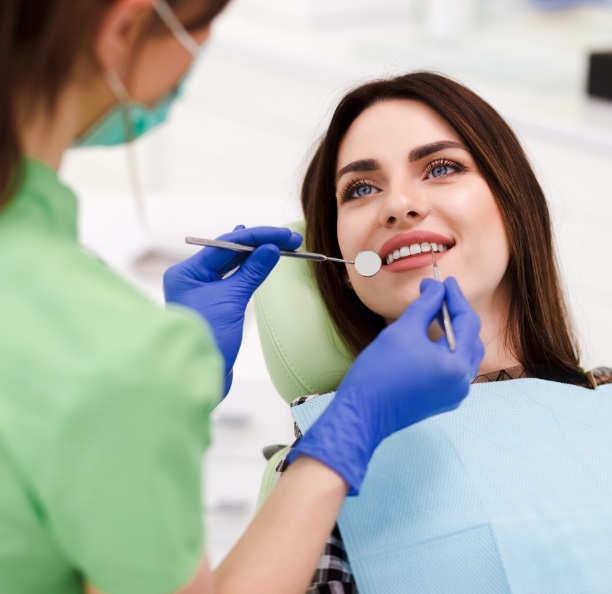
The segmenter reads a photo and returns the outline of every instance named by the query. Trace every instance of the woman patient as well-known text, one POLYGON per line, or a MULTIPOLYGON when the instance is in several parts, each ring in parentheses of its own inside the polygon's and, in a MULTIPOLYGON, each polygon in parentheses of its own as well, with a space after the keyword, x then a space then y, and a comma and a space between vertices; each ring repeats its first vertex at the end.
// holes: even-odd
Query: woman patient
MULTIPOLYGON (((612 391, 593 389, 612 380, 611 369, 583 371, 560 284, 547 205, 543 192, 515 135, 493 107, 465 87, 438 74, 419 72, 366 84, 350 92, 340 103, 306 173, 301 194, 306 226, 306 249, 350 260, 361 250, 375 249, 383 259, 383 270, 371 279, 360 276, 350 265, 342 276, 334 266, 313 265, 312 271, 331 318, 350 351, 357 355, 418 296, 421 279, 432 276, 431 250, 435 251, 443 277, 454 276, 481 319, 485 354, 475 384, 490 384, 472 388, 487 400, 494 389, 500 428, 475 409, 469 418, 472 394, 460 409, 405 430, 407 442, 389 449, 389 457, 400 450, 414 456, 408 471, 424 463, 423 475, 412 477, 413 482, 431 481, 432 497, 446 490, 449 498, 471 489, 484 516, 509 517, 505 502, 495 512, 490 509, 511 490, 511 497, 531 499, 529 479, 515 491, 504 487, 511 479, 499 464, 487 472, 477 465, 470 469, 461 450, 470 431, 469 446, 484 452, 517 414, 517 441, 523 429, 529 437, 542 430, 545 443, 549 416, 564 445, 567 434, 558 411, 541 420, 529 405, 546 411, 551 390, 576 389, 560 396, 588 408, 595 393, 604 403, 601 414, 609 414, 612 391), (422 443, 439 454, 452 440, 453 418, 459 425, 456 443, 434 463, 419 461, 422 443), (453 468, 454 447, 461 472, 487 475, 487 483, 475 477, 468 487, 458 485, 453 468), (523 387, 520 395, 499 390, 519 385, 523 387), (432 468, 441 468, 433 478, 428 474, 432 468), (525 403, 524 417, 515 411, 525 403)), ((450 527, 437 532, 440 510, 424 496, 391 476, 383 486, 369 483, 371 497, 383 502, 377 488, 402 500, 399 508, 391 501, 384 516, 371 520, 377 512, 362 495, 346 504, 345 529, 341 518, 329 540, 309 592, 357 592, 350 538, 366 572, 379 561, 366 559, 386 543, 373 533, 414 513, 414 521, 387 543, 404 564, 412 567, 404 584, 359 581, 360 591, 379 592, 461 592, 514 591, 513 565, 534 563, 536 575, 525 584, 556 584, 556 578, 597 593, 606 575, 600 564, 588 565, 586 577, 573 558, 550 559, 546 538, 555 540, 559 526, 538 531, 538 543, 525 545, 526 555, 542 555, 541 560, 508 558, 514 548, 503 543, 504 533, 492 531, 491 541, 482 540, 470 556, 462 545, 449 544, 450 527), (498 556, 499 575, 478 575, 498 571, 482 559, 491 551, 498 556), (400 556, 401 540, 421 530, 425 536, 405 546, 400 556), (430 528, 432 542, 444 541, 445 545, 427 548, 430 528), (371 536, 373 552, 366 550, 371 536)), ((611 529, 612 462, 603 469, 596 460, 588 472, 602 495, 600 523, 611 529)), ((557 491, 570 490, 580 501, 579 477, 569 474, 557 491)), ((592 549, 610 560, 610 538, 585 549, 592 558, 592 549)), ((546 467, 556 452, 532 453, 546 467)), ((526 463, 517 461, 517 479, 519 483, 526 463)), ((586 527, 578 538, 595 539, 586 527)), ((296 400, 300 408, 318 396, 296 400)), ((563 459, 573 459, 575 451, 569 446, 563 459)), ((609 431, 602 439, 609 451, 611 442, 609 431)), ((569 538, 579 529, 568 524, 569 538)))

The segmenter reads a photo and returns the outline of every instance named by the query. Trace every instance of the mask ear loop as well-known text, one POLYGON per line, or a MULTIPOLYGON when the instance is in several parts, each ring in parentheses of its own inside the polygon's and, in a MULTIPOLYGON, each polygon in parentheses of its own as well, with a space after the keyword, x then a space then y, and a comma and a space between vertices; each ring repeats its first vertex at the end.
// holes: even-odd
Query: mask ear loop
POLYGON ((177 39, 195 59, 200 52, 201 46, 195 40, 178 18, 174 12, 169 6, 165 0, 155 0, 154 4, 154 8, 160 18, 175 36, 177 39))
MULTIPOLYGON (((135 204, 138 222, 143 233, 155 243, 154 234, 149 222, 144 194, 142 187, 137 158, 135 140, 136 136, 134 126, 129 107, 132 101, 127 89, 116 72, 111 70, 105 73, 106 80, 120 102, 126 135, 126 146, 130 183, 135 204)), ((155 0, 153 6, 159 17, 192 56, 196 59, 201 51, 201 47, 189 33, 170 7, 164 0, 155 0)), ((167 253, 164 248, 151 247, 135 258, 132 264, 133 268, 144 276, 157 275, 160 268, 164 269, 182 259, 173 254, 167 253)))
MULTIPOLYGON (((133 121, 130 115, 130 108, 131 98, 125 86, 115 71, 111 70, 104 73, 107 83, 120 102, 126 137, 126 147, 128 162, 129 177, 139 224, 144 233, 151 235, 152 231, 148 218, 144 195, 134 141, 136 136, 133 121)), ((153 6, 159 17, 190 54, 195 58, 199 55, 201 47, 189 33, 165 0, 155 0, 153 6)))
POLYGON ((125 148, 128 161, 128 172, 136 214, 138 224, 148 246, 135 255, 131 261, 130 267, 142 279, 158 281, 162 273, 170 266, 182 260, 184 256, 173 252, 161 244, 151 227, 146 206, 145 196, 142 188, 137 156, 136 137, 135 130, 130 108, 132 100, 127 89, 116 72, 111 70, 104 73, 107 83, 120 102, 125 133, 125 148))
POLYGON ((134 141, 136 137, 135 133, 133 120, 130 113, 131 98, 125 86, 116 72, 112 70, 108 70, 104 75, 108 85, 119 100, 121 109, 125 133, 125 144, 128 162, 128 174, 137 215, 138 222, 142 230, 147 234, 151 233, 138 165, 138 161, 134 141))

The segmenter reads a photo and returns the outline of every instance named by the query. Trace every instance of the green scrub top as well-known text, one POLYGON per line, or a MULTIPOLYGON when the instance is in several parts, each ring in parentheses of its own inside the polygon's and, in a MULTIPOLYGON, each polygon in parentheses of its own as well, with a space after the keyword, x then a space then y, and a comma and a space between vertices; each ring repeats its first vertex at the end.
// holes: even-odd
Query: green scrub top
POLYGON ((222 394, 222 362, 208 327, 196 315, 178 307, 164 312, 77 245, 77 202, 72 192, 59 181, 55 172, 41 163, 27 160, 23 182, 9 204, 0 211, 0 281, 1 285, 0 340, 0 592, 8 594, 81 594, 84 580, 108 594, 165 594, 187 584, 196 571, 203 553, 201 457, 209 442, 209 415, 222 394))

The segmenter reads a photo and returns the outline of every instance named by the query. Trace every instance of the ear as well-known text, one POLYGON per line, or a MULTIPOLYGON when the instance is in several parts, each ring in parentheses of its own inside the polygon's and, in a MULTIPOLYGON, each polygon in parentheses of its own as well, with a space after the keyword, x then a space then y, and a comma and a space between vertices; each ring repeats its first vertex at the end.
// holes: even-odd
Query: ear
POLYGON ((138 40, 144 23, 154 10, 153 6, 154 0, 116 0, 107 11, 103 19, 96 38, 95 51, 100 65, 104 71, 120 72, 127 68, 135 45, 138 40))

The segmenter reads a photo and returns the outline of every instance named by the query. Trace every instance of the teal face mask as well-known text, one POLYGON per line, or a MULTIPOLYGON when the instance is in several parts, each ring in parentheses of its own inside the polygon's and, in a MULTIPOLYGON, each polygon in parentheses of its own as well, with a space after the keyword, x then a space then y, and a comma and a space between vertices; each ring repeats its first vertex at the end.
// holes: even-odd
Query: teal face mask
MULTIPOLYGON (((138 138, 167 120, 172 103, 182 94, 185 78, 152 108, 132 101, 126 88, 116 73, 110 71, 105 74, 108 85, 121 103, 110 110, 75 142, 74 146, 80 147, 103 146, 110 146, 128 143, 138 138)), ((154 4, 155 9, 160 17, 180 42, 194 58, 198 57, 201 48, 180 22, 164 0, 157 0, 154 4)))
POLYGON ((184 82, 183 81, 156 105, 151 108, 133 102, 123 103, 113 108, 75 143, 79 147, 104 146, 112 146, 131 142, 166 121, 172 104, 182 93, 184 82))

